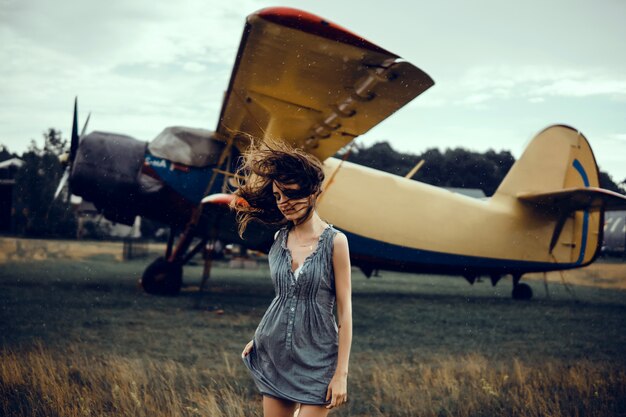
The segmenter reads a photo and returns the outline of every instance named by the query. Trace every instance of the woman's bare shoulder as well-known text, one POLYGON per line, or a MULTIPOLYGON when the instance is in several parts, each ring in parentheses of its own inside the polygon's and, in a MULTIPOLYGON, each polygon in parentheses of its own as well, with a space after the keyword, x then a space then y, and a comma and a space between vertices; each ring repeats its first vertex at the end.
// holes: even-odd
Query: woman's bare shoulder
POLYGON ((287 229, 287 226, 284 226, 282 227, 275 232, 274 237, 274 239, 275 241, 283 230, 287 229))
POLYGON ((337 230, 333 238, 333 243, 335 247, 339 246, 340 247, 348 247, 348 240, 346 235, 342 232, 337 230))

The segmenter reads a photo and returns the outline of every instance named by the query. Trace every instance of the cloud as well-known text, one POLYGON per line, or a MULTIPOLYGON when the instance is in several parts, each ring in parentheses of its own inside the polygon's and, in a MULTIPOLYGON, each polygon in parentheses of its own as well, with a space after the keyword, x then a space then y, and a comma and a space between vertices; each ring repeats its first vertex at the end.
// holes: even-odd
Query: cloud
POLYGON ((241 17, 241 10, 255 10, 259 5, 259 1, 249 0, 235 0, 213 7, 200 0, 189 0, 178 2, 154 2, 146 0, 111 0, 106 2, 73 0, 58 2, 39 0, 18 2, 6 5, 0 12, 0 25, 24 43, 54 51, 59 54, 107 67, 112 67, 123 64, 144 63, 168 63, 191 56, 202 56, 214 62, 232 59, 245 21, 241 17))
MULTIPOLYGON (((416 4, 406 1, 399 4, 405 13, 379 8, 380 13, 361 12, 346 2, 323 0, 313 2, 285 0, 284 5, 305 9, 330 19, 402 56, 428 72, 436 80, 436 85, 374 129, 369 138, 406 138, 406 146, 456 146, 522 149, 521 142, 547 124, 559 122, 580 126, 591 137, 625 132, 622 116, 626 99, 622 85, 626 78, 624 55, 616 53, 624 36, 623 6, 570 8, 565 0, 549 5, 535 1, 521 5, 512 23, 509 10, 498 1, 483 8, 458 3, 454 17, 449 14, 450 3, 440 2, 418 8, 423 22, 415 26, 416 4), (589 26, 600 21, 604 30, 591 33, 569 29, 589 26), (592 100, 574 100, 570 97, 592 97, 592 100), (449 24, 442 30, 441 20, 449 24), (548 6, 555 14, 545 12, 548 6)), ((214 128, 242 33, 246 15, 271 4, 268 0, 233 0, 226 2, 207 2, 203 0, 183 0, 179 2, 67 0, 0 0, 0 97, 0 141, 16 152, 24 149, 29 138, 36 137, 49 126, 69 131, 74 94, 78 94, 81 120, 92 110, 90 128, 128 134, 143 139, 151 139, 164 127, 172 124, 214 128)), ((608 155, 621 156, 607 138, 608 155)))
POLYGON ((462 104, 474 105, 483 103, 492 99, 496 96, 496 94, 484 93, 475 93, 477 94, 472 94, 464 98, 463 100, 457 101, 457 103, 462 104))
POLYGON ((245 22, 244 10, 250 12, 261 8, 259 0, 235 0, 213 7, 200 0, 186 0, 179 2, 153 2, 145 0, 103 2, 70 0, 56 2, 30 1, 3 2, 0 8, 0 77, 6 82, 0 83, 0 122, 3 126, 1 140, 10 145, 11 149, 21 150, 25 139, 39 136, 39 131, 50 126, 67 131, 74 96, 78 95, 82 118, 86 117, 86 109, 93 111, 90 129, 115 131, 146 139, 151 138, 167 124, 178 124, 214 128, 245 22))
MULTIPOLYGON (((405 108, 440 108, 448 105, 449 101, 443 97, 436 91, 428 91, 424 94, 419 96, 408 104, 405 108)), ((434 89, 437 90, 438 86, 434 89)))
POLYGON ((569 97, 583 97, 603 95, 626 98, 626 79, 622 80, 618 79, 602 78, 599 79, 590 77, 575 79, 563 79, 555 81, 543 86, 539 86, 533 89, 529 94, 569 97))
POLYGON ((476 108, 485 108, 490 104, 503 100, 524 98, 531 103, 540 103, 549 97, 581 97, 602 96, 614 100, 626 100, 626 75, 597 68, 575 69, 550 66, 526 66, 522 67, 504 66, 480 66, 469 69, 457 79, 446 80, 446 86, 439 93, 439 100, 461 106, 476 108))
POLYGON ((197 62, 187 62, 183 64, 183 68, 184 70, 189 72, 196 73, 203 72, 207 70, 207 66, 201 64, 197 62))
MULTIPOLYGON (((604 142, 610 145, 618 145, 622 146, 626 145, 626 133, 610 133, 608 134, 599 135, 595 140, 604 142)), ((617 155, 623 159, 625 159, 626 157, 625 155, 617 155)))

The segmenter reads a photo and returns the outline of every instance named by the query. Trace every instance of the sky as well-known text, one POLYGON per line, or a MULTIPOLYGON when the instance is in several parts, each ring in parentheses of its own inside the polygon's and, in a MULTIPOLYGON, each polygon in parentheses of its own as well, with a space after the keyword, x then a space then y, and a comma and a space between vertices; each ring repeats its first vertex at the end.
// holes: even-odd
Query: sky
POLYGON ((368 0, 331 0, 269 2, 261 0, 183 0, 176 2, 159 2, 144 0, 0 0, 0 143, 21 154, 33 139, 41 146, 43 132, 51 127, 61 130, 66 137, 70 134, 74 96, 79 96, 80 122, 91 112, 90 129, 126 134, 142 140, 152 140, 166 126, 177 125, 216 129, 222 98, 230 77, 246 16, 261 8, 280 5, 302 9, 330 20, 413 63, 434 78, 436 85, 357 140, 364 147, 385 139, 398 151, 418 153, 430 148, 464 148, 481 152, 489 149, 510 151, 518 158, 531 138, 550 124, 567 124, 581 131, 591 143, 599 166, 618 182, 626 180, 626 43, 626 0, 487 1, 442 1, 398 0, 392 3, 368 0))

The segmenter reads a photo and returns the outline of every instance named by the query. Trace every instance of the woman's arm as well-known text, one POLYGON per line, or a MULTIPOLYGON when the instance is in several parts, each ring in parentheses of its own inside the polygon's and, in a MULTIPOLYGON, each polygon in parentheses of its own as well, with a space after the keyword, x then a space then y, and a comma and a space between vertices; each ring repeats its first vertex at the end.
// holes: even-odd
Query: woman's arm
POLYGON ((338 354, 337 367, 334 375, 329 385, 327 393, 327 400, 331 398, 331 402, 326 408, 332 408, 347 402, 347 382, 349 358, 352 339, 352 317, 351 294, 351 268, 349 254, 348 242, 346 236, 342 233, 337 233, 334 238, 333 263, 337 308, 338 332, 338 354))

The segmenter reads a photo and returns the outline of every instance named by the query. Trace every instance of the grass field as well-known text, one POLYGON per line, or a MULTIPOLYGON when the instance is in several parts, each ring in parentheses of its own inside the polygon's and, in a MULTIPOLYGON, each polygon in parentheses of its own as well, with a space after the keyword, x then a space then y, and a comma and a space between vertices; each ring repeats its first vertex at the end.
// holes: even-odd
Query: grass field
MULTIPOLYGON (((511 281, 506 279, 494 288, 486 279, 471 286, 459 278, 382 272, 382 277, 368 280, 356 269, 353 274, 354 336, 349 379, 349 403, 333 416, 626 416, 626 294, 619 276, 626 278, 626 264, 601 264, 577 277, 576 283, 566 287, 549 277, 549 296, 539 275, 528 281, 536 294, 529 303, 510 300, 511 281)), ((0 415, 82 416, 117 415, 140 416, 261 416, 260 398, 239 356, 274 294, 266 267, 250 270, 230 269, 218 263, 213 271, 209 290, 202 295, 189 290, 174 299, 144 295, 135 285, 147 261, 120 262, 105 253, 80 260, 50 260, 0 263, 0 415)), ((185 282, 197 285, 202 269, 197 265, 185 268, 185 282)))

